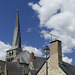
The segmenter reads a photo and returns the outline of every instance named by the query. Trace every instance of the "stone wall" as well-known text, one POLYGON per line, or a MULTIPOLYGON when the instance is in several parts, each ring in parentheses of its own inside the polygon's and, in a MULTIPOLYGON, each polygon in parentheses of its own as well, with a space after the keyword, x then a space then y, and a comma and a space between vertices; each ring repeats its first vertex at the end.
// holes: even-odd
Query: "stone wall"
MULTIPOLYGON (((59 66, 59 65, 56 66, 52 68, 52 66, 50 66, 49 62, 50 64, 50 57, 48 60, 48 75, 66 75, 63 71, 59 66)), ((38 73, 37 75, 46 75, 46 62, 44 65, 38 73)))
POLYGON ((33 62, 30 62, 29 66, 30 70, 35 70, 35 66, 33 62))

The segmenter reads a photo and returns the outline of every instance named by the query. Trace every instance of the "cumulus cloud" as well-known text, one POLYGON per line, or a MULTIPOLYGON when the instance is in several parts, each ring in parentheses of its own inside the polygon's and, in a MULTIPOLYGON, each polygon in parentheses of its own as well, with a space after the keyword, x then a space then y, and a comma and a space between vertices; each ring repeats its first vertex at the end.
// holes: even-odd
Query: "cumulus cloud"
MULTIPOLYGON (((0 60, 5 60, 6 56, 6 51, 10 49, 11 48, 10 44, 7 44, 1 41, 0 42, 0 60)), ((35 53, 35 56, 42 56, 42 54, 41 49, 37 49, 36 47, 28 46, 23 45, 22 49, 23 47, 23 50, 28 50, 30 53, 33 52, 35 53)))
POLYGON ((10 46, 11 48, 10 44, 7 44, 1 41, 0 42, 0 60, 5 60, 6 56, 6 51, 9 50, 10 46))
POLYGON ((71 64, 72 62, 72 58, 64 57, 63 56, 63 61, 67 62, 71 64))
MULTIPOLYGON (((10 49, 11 48, 10 44, 7 44, 1 41, 0 42, 0 60, 5 60, 6 56, 6 51, 10 49)), ((37 49, 36 47, 28 46, 23 45, 23 50, 27 50, 31 53, 32 52, 34 52, 36 56, 42 56, 43 55, 41 51, 41 49, 37 49)), ((67 62, 72 63, 72 58, 64 57, 64 54, 63 56, 63 60, 67 62)))
POLYGON ((41 51, 41 49, 37 49, 36 47, 30 46, 24 46, 23 44, 23 50, 26 50, 30 52, 30 53, 33 52, 34 52, 35 56, 42 56, 43 55, 41 51))
MULTIPOLYGON (((52 30, 49 32, 59 37, 58 40, 59 38, 62 42, 62 47, 63 53, 70 53, 74 52, 75 44, 75 0, 41 0, 37 3, 33 4, 34 3, 29 3, 29 7, 30 5, 35 12, 36 10, 36 13, 40 21, 40 27, 47 27, 45 28, 52 30)), ((42 30, 41 33, 41 37, 44 37, 46 39, 51 39, 51 36, 49 34, 45 33, 45 30, 42 30)), ((66 57, 63 59, 66 60, 70 58, 66 57)), ((72 60, 71 60, 67 62, 72 62, 72 60)), ((55 39, 54 36, 53 39, 55 39)))
MULTIPOLYGON (((0 42, 0 60, 5 60, 6 56, 6 51, 10 49, 11 48, 10 44, 7 44, 1 41, 0 42)), ((23 44, 23 50, 27 50, 31 53, 32 52, 34 52, 36 56, 42 56, 43 54, 42 55, 41 49, 37 49, 36 47, 28 46, 24 46, 23 44)), ((64 57, 64 54, 63 56, 63 61, 65 61, 69 63, 72 63, 72 58, 64 57)), ((46 41, 46 43, 47 43, 47 42, 46 41)))

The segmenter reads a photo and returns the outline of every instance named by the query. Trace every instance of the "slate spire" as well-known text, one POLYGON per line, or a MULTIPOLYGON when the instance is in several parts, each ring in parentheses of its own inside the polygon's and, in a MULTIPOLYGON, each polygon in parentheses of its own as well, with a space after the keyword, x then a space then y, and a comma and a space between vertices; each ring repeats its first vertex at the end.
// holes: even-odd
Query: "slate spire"
POLYGON ((15 25, 13 37, 12 46, 11 48, 14 49, 19 48, 20 50, 21 46, 21 39, 20 28, 19 19, 18 8, 17 9, 16 20, 15 25))

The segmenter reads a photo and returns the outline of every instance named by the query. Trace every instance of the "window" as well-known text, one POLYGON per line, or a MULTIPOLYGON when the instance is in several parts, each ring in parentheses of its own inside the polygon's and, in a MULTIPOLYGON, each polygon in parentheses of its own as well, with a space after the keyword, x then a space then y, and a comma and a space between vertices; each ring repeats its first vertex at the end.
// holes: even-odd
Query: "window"
POLYGON ((13 55, 13 51, 10 51, 9 54, 9 56, 13 55))

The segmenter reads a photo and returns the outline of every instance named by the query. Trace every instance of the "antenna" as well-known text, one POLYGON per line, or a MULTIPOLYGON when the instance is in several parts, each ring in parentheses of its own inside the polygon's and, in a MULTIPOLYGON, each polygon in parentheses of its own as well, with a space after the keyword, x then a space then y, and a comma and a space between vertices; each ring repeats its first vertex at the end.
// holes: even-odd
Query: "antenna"
POLYGON ((58 36, 54 35, 47 31, 45 32, 48 33, 50 36, 51 34, 51 42, 52 40, 52 36, 57 37, 55 38, 60 38, 58 36))

